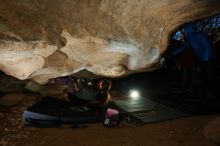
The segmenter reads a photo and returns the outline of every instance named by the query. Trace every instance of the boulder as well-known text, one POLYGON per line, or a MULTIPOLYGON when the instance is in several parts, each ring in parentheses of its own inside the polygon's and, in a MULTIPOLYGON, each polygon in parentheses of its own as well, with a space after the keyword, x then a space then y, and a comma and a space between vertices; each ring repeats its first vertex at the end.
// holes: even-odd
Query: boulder
POLYGON ((11 94, 7 94, 1 97, 0 98, 0 105, 3 106, 14 106, 18 104, 24 99, 24 95, 20 93, 9 93, 11 94))
POLYGON ((187 22, 214 15, 220 13, 220 5, 219 0, 165 0, 161 1, 151 0, 81 0, 20 0, 11 0, 9 1, 2 1, 0 8, 0 70, 21 80, 28 79, 32 79, 41 84, 45 84, 49 79, 53 78, 77 73, 83 70, 89 71, 99 76, 114 77, 124 76, 132 73, 152 70, 159 67, 161 54, 166 50, 170 34, 174 31, 181 25, 187 22))

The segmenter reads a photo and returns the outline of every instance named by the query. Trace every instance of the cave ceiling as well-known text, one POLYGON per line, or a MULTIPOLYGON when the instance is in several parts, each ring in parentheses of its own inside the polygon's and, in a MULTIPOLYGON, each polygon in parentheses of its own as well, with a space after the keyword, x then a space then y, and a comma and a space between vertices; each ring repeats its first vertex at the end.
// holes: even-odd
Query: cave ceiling
POLYGON ((118 77, 127 75, 131 73, 147 71, 157 68, 160 63, 160 56, 166 50, 170 34, 181 25, 187 22, 214 15, 220 13, 220 4, 219 0, 6 0, 0 0, 0 69, 7 74, 15 77, 21 80, 27 79, 31 79, 39 83, 46 83, 49 79, 77 73, 82 70, 87 70, 98 76, 113 77, 118 77))

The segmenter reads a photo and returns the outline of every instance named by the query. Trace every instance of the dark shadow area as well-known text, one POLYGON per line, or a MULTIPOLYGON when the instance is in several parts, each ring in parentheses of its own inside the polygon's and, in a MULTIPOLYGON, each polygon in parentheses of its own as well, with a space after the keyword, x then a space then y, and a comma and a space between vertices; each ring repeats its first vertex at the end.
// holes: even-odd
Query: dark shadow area
MULTIPOLYGON (((164 69, 156 71, 155 71, 128 76, 128 77, 113 81, 113 89, 121 94, 125 96, 122 98, 129 98, 128 94, 130 90, 134 89, 139 91, 141 95, 141 98, 146 98, 159 103, 179 110, 180 111, 191 114, 211 114, 220 113, 220 100, 218 99, 214 101, 212 101, 200 100, 199 97, 194 97, 191 92, 192 92, 189 88, 187 93, 186 91, 184 95, 183 93, 180 86, 180 71, 175 71, 168 69, 164 69)), ((131 102, 130 106, 133 106, 131 102)))
MULTIPOLYGON (((113 81, 113 91, 115 91, 122 96, 129 99, 129 92, 136 90, 140 92, 140 98, 136 100, 148 99, 159 104, 173 108, 188 114, 211 114, 220 113, 220 96, 219 92, 220 87, 219 85, 220 77, 218 76, 220 72, 220 51, 219 45, 220 39, 219 35, 220 21, 220 16, 218 15, 212 17, 185 24, 176 32, 171 36, 169 45, 167 51, 163 54, 165 61, 162 69, 155 71, 133 75, 113 81)), ((131 101, 130 106, 135 106, 131 101)), ((150 101, 146 101, 146 103, 150 101)))

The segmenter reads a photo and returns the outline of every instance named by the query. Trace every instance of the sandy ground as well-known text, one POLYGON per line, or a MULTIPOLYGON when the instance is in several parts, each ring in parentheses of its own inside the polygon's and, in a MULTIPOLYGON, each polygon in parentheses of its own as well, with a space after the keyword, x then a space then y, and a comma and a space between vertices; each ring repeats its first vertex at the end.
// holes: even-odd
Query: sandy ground
POLYGON ((40 128, 24 126, 22 119, 22 114, 26 107, 30 105, 35 101, 39 99, 39 95, 26 95, 22 102, 17 105, 10 107, 0 107, 0 146, 220 146, 220 144, 208 139, 204 136, 203 131, 204 127, 211 121, 220 115, 201 116, 185 118, 162 122, 158 123, 147 124, 142 126, 130 127, 122 126, 115 128, 107 128, 102 125, 102 123, 89 124, 87 128, 83 129, 75 129, 69 128, 69 124, 64 126, 55 128, 40 128))
POLYGON ((62 145, 69 146, 149 146, 210 146, 215 146, 215 143, 205 138, 202 133, 205 124, 214 117, 208 116, 206 117, 195 117, 176 120, 164 122, 163 123, 151 124, 139 127, 123 127, 111 129, 103 127, 101 124, 95 124, 89 125, 89 127, 85 129, 69 129, 71 128, 63 129, 59 128, 43 129, 38 129, 34 135, 30 136, 26 142, 21 143, 22 145, 39 146, 39 145, 46 146, 58 146, 62 145))

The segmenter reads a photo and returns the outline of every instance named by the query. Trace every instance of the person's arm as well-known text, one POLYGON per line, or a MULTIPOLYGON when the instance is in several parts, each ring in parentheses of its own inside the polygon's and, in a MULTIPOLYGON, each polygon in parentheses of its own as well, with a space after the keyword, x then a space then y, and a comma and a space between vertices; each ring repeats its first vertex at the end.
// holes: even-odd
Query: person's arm
POLYGON ((68 85, 68 78, 66 77, 62 77, 60 78, 56 78, 51 80, 50 83, 56 84, 59 85, 68 85))
POLYGON ((188 42, 184 43, 180 48, 176 48, 174 52, 173 50, 173 53, 171 53, 173 56, 181 53, 186 49, 188 48, 189 44, 188 42))
POLYGON ((208 61, 210 58, 210 56, 214 55, 212 54, 214 49, 213 46, 213 45, 210 39, 207 37, 205 41, 203 41, 204 49, 205 47, 204 52, 204 61, 208 61))
POLYGON ((188 41, 184 43, 181 47, 177 48, 173 51, 165 56, 164 57, 165 61, 171 59, 172 57, 181 53, 186 49, 189 47, 189 42, 188 41))

